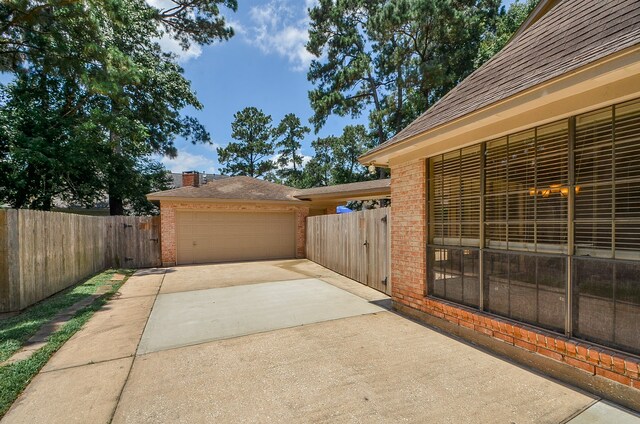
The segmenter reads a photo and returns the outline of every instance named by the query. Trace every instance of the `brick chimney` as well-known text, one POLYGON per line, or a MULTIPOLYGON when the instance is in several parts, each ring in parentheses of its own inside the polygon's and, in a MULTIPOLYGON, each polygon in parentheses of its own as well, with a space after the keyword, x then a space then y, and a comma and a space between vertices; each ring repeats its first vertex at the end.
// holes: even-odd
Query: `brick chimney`
POLYGON ((200 176, 199 172, 195 171, 187 171, 182 173, 182 186, 184 187, 188 186, 199 187, 200 180, 200 176))

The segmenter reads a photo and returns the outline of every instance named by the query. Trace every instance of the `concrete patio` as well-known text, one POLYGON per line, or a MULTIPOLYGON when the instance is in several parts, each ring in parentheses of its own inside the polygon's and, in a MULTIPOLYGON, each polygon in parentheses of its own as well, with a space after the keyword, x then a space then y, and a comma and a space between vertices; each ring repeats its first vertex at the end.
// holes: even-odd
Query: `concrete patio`
POLYGON ((386 310, 388 297, 306 260, 277 261, 194 266, 138 271, 111 301, 56 353, 7 413, 1 423, 75 423, 312 422, 553 423, 640 423, 636 416, 585 393, 549 379, 386 310))

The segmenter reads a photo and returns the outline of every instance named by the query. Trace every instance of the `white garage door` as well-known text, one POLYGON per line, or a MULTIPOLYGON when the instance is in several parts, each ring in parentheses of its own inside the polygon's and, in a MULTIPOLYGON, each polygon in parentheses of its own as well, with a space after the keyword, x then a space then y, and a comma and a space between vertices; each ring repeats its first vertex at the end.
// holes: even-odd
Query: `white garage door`
POLYGON ((295 257, 296 226, 294 213, 240 212, 177 212, 177 264, 209 263, 214 262, 291 258, 295 257))

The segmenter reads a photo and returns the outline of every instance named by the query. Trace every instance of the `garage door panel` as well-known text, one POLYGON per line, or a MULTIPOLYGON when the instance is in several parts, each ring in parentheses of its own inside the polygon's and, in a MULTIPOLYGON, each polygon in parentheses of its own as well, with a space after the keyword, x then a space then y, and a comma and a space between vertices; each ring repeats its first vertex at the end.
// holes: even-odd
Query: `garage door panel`
POLYGON ((179 264, 221 262, 228 261, 291 258, 295 257, 295 213, 211 212, 184 212, 177 213, 177 251, 179 264))

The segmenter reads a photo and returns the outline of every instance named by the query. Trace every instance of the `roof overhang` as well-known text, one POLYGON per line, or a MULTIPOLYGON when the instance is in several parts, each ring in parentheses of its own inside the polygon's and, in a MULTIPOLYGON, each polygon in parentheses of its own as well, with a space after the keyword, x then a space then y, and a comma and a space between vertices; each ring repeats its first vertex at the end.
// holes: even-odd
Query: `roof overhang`
POLYGON ((210 198, 179 197, 155 196, 152 193, 147 195, 148 200, 155 203, 159 202, 168 203, 220 203, 266 204, 290 205, 303 206, 308 206, 308 202, 296 199, 293 199, 289 201, 283 200, 267 200, 245 199, 232 199, 210 198))
POLYGON ((359 161, 364 165, 374 164, 381 167, 388 167, 393 162, 401 163, 412 158, 430 156, 491 139, 608 105, 640 97, 640 45, 636 45, 505 99, 419 134, 360 157, 359 161))
POLYGON ((314 202, 336 202, 359 201, 385 199, 391 198, 391 190, 389 186, 385 188, 380 188, 365 190, 356 190, 348 192, 315 194, 309 195, 296 195, 295 197, 299 199, 314 202))

